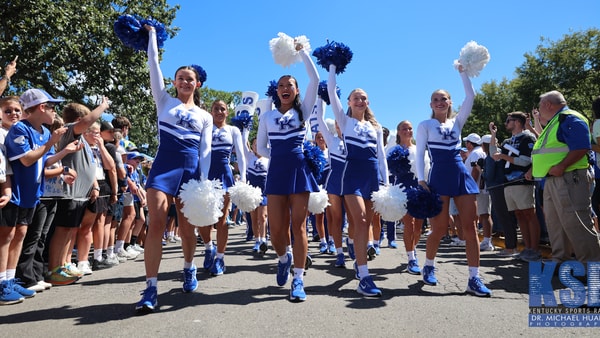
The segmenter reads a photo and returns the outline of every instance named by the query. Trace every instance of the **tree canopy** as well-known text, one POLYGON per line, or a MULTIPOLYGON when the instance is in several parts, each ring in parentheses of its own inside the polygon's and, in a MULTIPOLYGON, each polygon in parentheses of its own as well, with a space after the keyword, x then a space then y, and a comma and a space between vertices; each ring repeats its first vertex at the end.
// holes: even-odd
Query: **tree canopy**
POLYGON ((593 28, 588 30, 564 35, 560 41, 552 41, 542 37, 541 42, 533 52, 524 54, 525 61, 515 69, 516 77, 512 80, 502 79, 502 82, 492 81, 482 85, 475 99, 472 114, 463 130, 463 134, 474 132, 481 135, 489 133, 488 126, 490 122, 494 122, 498 127, 498 139, 501 140, 509 136, 502 124, 508 113, 515 111, 529 113, 539 105, 539 95, 552 90, 557 90, 564 94, 570 108, 577 110, 592 120, 591 105, 594 98, 600 95, 600 30, 593 28))
MULTIPOLYGON (((171 25, 180 6, 169 6, 165 0, 110 1, 106 0, 10 0, 5 3, 3 10, 3 19, 0 23, 0 65, 6 64, 18 56, 17 73, 12 77, 11 87, 5 94, 19 94, 30 88, 42 88, 55 97, 61 97, 70 102, 80 102, 93 109, 97 104, 100 96, 107 96, 112 101, 109 114, 126 116, 134 125, 131 131, 131 138, 138 144, 148 144, 152 153, 157 147, 155 106, 149 93, 149 80, 146 54, 124 46, 114 33, 113 23, 121 14, 136 14, 142 17, 151 17, 164 24, 170 37, 174 37, 179 29, 171 25)), ((203 88, 202 92, 203 100, 209 104, 217 97, 233 103, 236 93, 229 93, 203 88)))

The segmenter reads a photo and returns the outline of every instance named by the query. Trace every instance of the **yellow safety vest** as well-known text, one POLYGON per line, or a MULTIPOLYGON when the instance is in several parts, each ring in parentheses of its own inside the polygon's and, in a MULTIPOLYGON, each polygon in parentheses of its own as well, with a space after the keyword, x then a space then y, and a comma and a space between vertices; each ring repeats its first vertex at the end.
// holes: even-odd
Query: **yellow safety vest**
MULTIPOLYGON (((578 112, 571 110, 565 110, 556 114, 545 127, 535 143, 532 152, 532 176, 536 178, 541 178, 546 177, 551 167, 559 163, 567 156, 569 149, 566 143, 560 142, 557 138, 557 133, 559 126, 559 116, 562 114, 571 114, 576 116, 585 121, 589 129, 589 124, 587 118, 578 112)), ((564 172, 588 168, 589 165, 587 156, 584 156, 573 164, 568 167, 564 172)))

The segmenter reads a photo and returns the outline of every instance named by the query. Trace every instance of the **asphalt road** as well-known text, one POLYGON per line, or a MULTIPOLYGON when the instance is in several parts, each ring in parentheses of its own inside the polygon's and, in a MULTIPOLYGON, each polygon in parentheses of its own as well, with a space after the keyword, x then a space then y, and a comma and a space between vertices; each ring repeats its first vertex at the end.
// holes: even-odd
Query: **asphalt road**
MULTIPOLYGON (((198 275, 200 285, 196 293, 184 294, 181 289, 183 260, 179 244, 165 245, 159 277, 159 311, 144 316, 136 315, 134 308, 145 285, 143 256, 110 269, 97 271, 72 285, 55 287, 19 304, 0 307, 0 331, 3 337, 60 337, 71 336, 94 337, 314 337, 449 337, 466 336, 489 337, 534 336, 600 336, 600 329, 528 328, 528 264, 509 258, 499 258, 492 252, 483 252, 481 256, 481 270, 487 286, 494 291, 492 298, 480 298, 464 294, 468 274, 464 249, 441 245, 436 263, 439 282, 437 286, 425 286, 419 277, 402 272, 407 262, 404 250, 384 247, 380 256, 368 264, 378 287, 384 292, 382 298, 365 298, 355 291, 358 283, 351 268, 345 269, 334 268, 335 255, 317 254, 317 243, 309 244, 315 262, 305 275, 305 288, 309 299, 302 303, 288 302, 289 286, 279 287, 275 283, 276 257, 272 249, 263 257, 255 257, 251 252, 253 242, 246 242, 243 227, 230 228, 230 239, 225 258, 227 270, 223 276, 213 277, 203 271, 198 275)), ((197 249, 196 264, 202 266, 203 246, 197 249)), ((417 250, 422 265, 424 259, 424 239, 417 250)))

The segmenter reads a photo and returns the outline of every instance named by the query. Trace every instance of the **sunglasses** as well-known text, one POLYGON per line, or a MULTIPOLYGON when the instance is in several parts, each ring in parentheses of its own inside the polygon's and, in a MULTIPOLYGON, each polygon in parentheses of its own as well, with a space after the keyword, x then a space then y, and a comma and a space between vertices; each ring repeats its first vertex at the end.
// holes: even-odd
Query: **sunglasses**
POLYGON ((505 124, 507 124, 511 122, 511 121, 515 121, 517 119, 506 119, 505 124))
POLYGON ((20 110, 16 109, 7 109, 3 112, 8 115, 14 114, 16 115, 20 115, 23 113, 20 110))

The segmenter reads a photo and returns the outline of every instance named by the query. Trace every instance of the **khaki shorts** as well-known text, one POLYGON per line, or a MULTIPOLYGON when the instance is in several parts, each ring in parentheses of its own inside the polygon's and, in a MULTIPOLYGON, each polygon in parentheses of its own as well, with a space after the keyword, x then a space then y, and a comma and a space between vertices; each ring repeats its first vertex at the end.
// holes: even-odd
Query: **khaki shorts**
POLYGON ((477 215, 490 214, 491 214, 491 202, 489 193, 485 192, 482 192, 476 195, 477 207, 477 215))
POLYGON ((520 210, 524 210, 528 209, 535 208, 534 185, 514 185, 504 187, 505 199, 507 205, 508 211, 520 210))

